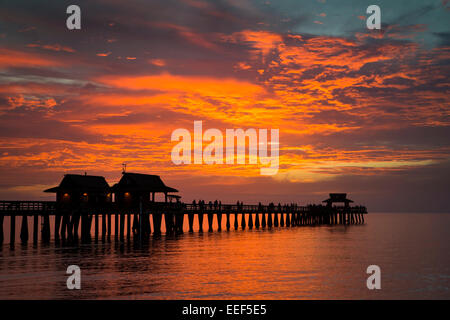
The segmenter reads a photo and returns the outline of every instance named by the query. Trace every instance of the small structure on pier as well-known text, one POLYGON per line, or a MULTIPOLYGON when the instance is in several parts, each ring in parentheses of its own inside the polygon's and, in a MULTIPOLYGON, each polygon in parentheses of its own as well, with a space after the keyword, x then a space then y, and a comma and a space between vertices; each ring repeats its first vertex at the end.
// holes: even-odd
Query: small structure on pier
POLYGON ((144 203, 155 202, 155 193, 163 193, 165 196, 165 202, 168 202, 168 194, 171 193, 178 192, 178 190, 167 186, 164 183, 158 175, 154 175, 124 172, 123 171, 121 180, 111 188, 115 195, 115 202, 123 206, 137 206, 141 201, 144 203))
POLYGON ((110 187, 103 176, 97 176, 70 174, 66 174, 58 186, 43 191, 49 193, 56 193, 56 200, 58 204, 65 204, 76 205, 82 203, 86 203, 90 205, 100 205, 110 203, 112 199, 111 198, 110 187))
POLYGON ((326 203, 328 204, 326 205, 330 207, 334 204, 332 203, 344 203, 345 208, 350 206, 350 203, 353 203, 353 201, 349 199, 347 199, 347 194, 345 193, 330 193, 329 195, 330 197, 329 198, 321 202, 326 203))

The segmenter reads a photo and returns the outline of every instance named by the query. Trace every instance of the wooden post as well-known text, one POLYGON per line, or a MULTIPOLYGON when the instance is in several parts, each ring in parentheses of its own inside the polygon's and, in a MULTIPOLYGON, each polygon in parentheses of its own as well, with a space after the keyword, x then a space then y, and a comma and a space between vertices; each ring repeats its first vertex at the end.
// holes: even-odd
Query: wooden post
POLYGON ((87 222, 88 220, 87 231, 87 238, 90 243, 91 240, 91 229, 92 225, 93 215, 89 215, 88 213, 88 218, 87 222))
POLYGON ((189 228, 189 232, 192 233, 193 233, 193 228, 194 218, 195 214, 192 212, 193 213, 188 213, 189 228))
MULTIPOLYGON (((34 214, 33 219, 33 243, 36 244, 38 240, 39 224, 39 216, 38 214, 34 214)), ((56 237, 56 229, 55 231, 55 239, 56 237)), ((55 221, 55 226, 56 224, 56 220, 55 221)), ((59 240, 59 236, 58 234, 58 238, 59 240)), ((56 219, 56 217, 54 218, 56 219)))
POLYGON ((281 213, 280 222, 280 226, 283 227, 284 227, 284 213, 281 213))
POLYGON ((4 215, 2 215, 4 214, 0 215, 0 245, 3 244, 4 238, 3 227, 4 215))
POLYGON ((120 214, 120 241, 122 242, 124 241, 124 237, 125 221, 125 213, 122 211, 120 214))
POLYGON ((203 212, 199 212, 201 213, 198 213, 198 218, 199 228, 199 232, 203 232, 203 212))
POLYGON ((238 224, 239 226, 238 221, 238 213, 235 213, 234 218, 234 229, 237 230, 238 228, 238 224))
POLYGON ((249 229, 252 229, 253 227, 253 220, 252 213, 249 213, 248 225, 249 229))
POLYGON ((271 228, 273 224, 272 219, 272 214, 270 211, 268 214, 268 227, 271 228))
POLYGON ((68 226, 69 227, 68 231, 69 235, 69 239, 73 239, 72 238, 76 241, 78 240, 78 232, 80 224, 81 214, 83 214, 79 211, 77 212, 72 212, 72 217, 71 221, 68 226))
POLYGON ((27 216, 25 213, 22 217, 22 222, 21 229, 20 238, 23 244, 24 243, 28 242, 28 221, 27 216))
POLYGON ((161 234, 161 223, 162 215, 161 213, 153 212, 152 215, 154 232, 154 236, 160 236, 161 234))
POLYGON ((184 213, 181 213, 179 212, 175 214, 175 226, 176 224, 175 233, 178 234, 183 234, 183 229, 184 213))
MULTIPOLYGON (((87 225, 86 227, 87 222, 86 220, 86 216, 87 215, 83 214, 81 216, 81 239, 82 243, 85 243, 86 241, 86 231, 87 225)), ((76 233, 78 233, 77 231, 76 233)))
POLYGON ((10 220, 10 244, 13 245, 14 245, 15 241, 15 216, 12 214, 11 213, 10 220))
MULTIPOLYGON (((55 223, 54 228, 55 240, 58 241, 60 237, 60 233, 61 219, 62 218, 60 214, 59 213, 55 213, 55 223)), ((38 217, 36 214, 34 218, 36 222, 37 219, 38 221, 38 217)), ((36 233, 37 235, 37 232, 36 233)))
POLYGON ((148 211, 144 211, 143 215, 144 223, 143 221, 144 229, 144 235, 146 235, 146 237, 149 237, 151 234, 150 214, 150 212, 148 211))
POLYGON ((139 216, 138 216, 139 214, 135 212, 133 215, 132 234, 138 234, 140 229, 139 216))
POLYGON ((221 228, 222 222, 222 213, 217 213, 217 219, 218 227, 218 231, 220 231, 223 229, 221 228))
POLYGON ((127 239, 129 242, 131 235, 131 215, 130 211, 127 215, 127 239))
POLYGON ((62 219, 61 232, 60 230, 61 237, 64 241, 66 238, 67 222, 67 213, 63 213, 62 219))
POLYGON ((244 230, 246 228, 245 213, 242 213, 241 216, 241 228, 244 230))
POLYGON ((44 242, 48 243, 50 240, 50 226, 49 217, 48 213, 44 213, 43 218, 42 238, 43 242, 44 242))
POLYGON ((70 242, 74 237, 77 241, 78 239, 78 228, 80 221, 81 217, 79 213, 80 212, 77 212, 71 211, 70 215, 67 216, 67 222, 66 226, 67 232, 67 238, 70 242))
POLYGON ((105 242, 107 229, 106 222, 106 212, 103 212, 102 215, 102 242, 105 242))
POLYGON ((115 238, 115 242, 116 241, 118 240, 119 232, 119 216, 117 212, 115 214, 115 236, 114 234, 115 238))
POLYGON ((173 218, 172 213, 166 213, 168 212, 164 213, 165 220, 166 234, 170 234, 173 233, 174 230, 173 225, 173 218))
POLYGON ((290 213, 287 213, 286 216, 286 227, 290 227, 290 213))
POLYGON ((109 212, 107 216, 108 224, 108 241, 111 237, 112 229, 111 222, 112 218, 111 220, 111 213, 109 212))
POLYGON ((141 243, 143 239, 144 225, 143 209, 142 196, 140 197, 139 206, 139 239, 141 243))
POLYGON ((255 227, 258 229, 260 226, 259 213, 256 213, 255 218, 255 227))
POLYGON ((208 232, 212 232, 213 230, 213 222, 214 214, 212 213, 208 213, 207 215, 208 223, 209 229, 208 227, 208 232))
POLYGON ((278 212, 277 214, 277 211, 274 215, 274 226, 277 227, 279 226, 278 212))
POLYGON ((261 223, 263 229, 264 228, 266 227, 266 215, 263 211, 262 216, 262 225, 261 223))
POLYGON ((95 242, 99 241, 98 240, 99 232, 99 220, 98 213, 94 213, 94 232, 95 242))
POLYGON ((226 214, 226 227, 228 232, 230 229, 230 225, 231 227, 230 222, 230 214, 228 211, 226 214))

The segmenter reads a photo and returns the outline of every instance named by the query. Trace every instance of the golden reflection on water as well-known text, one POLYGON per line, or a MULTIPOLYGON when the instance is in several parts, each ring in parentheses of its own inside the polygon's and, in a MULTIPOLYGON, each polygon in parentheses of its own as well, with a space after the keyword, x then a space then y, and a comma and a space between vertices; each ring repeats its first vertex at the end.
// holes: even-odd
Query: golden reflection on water
POLYGON ((206 215, 204 222, 204 232, 152 239, 146 246, 139 246, 132 241, 123 243, 102 242, 70 247, 40 244, 34 248, 31 244, 23 246, 18 242, 12 251, 6 243, 0 252, 0 298, 5 299, 29 298, 34 299, 212 299, 306 299, 449 298, 450 277, 449 238, 447 231, 450 224, 450 215, 427 214, 370 214, 362 226, 332 226, 234 230, 232 218, 230 231, 226 231, 224 218, 221 232, 208 233, 206 215), (380 265, 382 272, 382 291, 371 291, 366 288, 366 268, 371 264, 380 265), (82 271, 82 290, 68 290, 66 286, 66 267, 73 264, 79 265, 82 271))

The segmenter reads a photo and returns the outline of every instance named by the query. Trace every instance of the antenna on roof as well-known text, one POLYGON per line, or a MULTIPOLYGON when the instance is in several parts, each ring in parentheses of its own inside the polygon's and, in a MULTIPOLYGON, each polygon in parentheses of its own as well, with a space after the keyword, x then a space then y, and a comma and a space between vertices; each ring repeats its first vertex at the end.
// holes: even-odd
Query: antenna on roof
POLYGON ((125 173, 126 171, 126 163, 124 163, 126 162, 122 163, 122 173, 125 173))

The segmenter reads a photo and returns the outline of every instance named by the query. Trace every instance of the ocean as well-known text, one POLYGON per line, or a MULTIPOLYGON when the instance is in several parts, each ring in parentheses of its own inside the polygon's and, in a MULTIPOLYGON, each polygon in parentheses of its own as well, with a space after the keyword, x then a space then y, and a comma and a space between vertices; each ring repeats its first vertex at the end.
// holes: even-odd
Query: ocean
MULTIPOLYGON (((30 242, 24 245, 17 241, 13 250, 8 243, 9 239, 7 217, 4 224, 5 242, 0 248, 0 299, 450 299, 450 214, 420 213, 371 213, 366 216, 364 225, 307 226, 284 228, 234 230, 226 231, 224 218, 222 231, 185 233, 177 236, 163 236, 158 239, 151 238, 148 244, 140 245, 132 241, 123 243, 112 241, 77 245, 47 244, 39 243, 35 246, 30 242), (381 290, 369 290, 366 285, 368 265, 378 265, 381 271, 381 290), (66 283, 69 276, 66 272, 68 265, 78 265, 81 271, 81 290, 68 290, 66 283)), ((18 218, 16 225, 18 231, 20 224, 18 218)))

